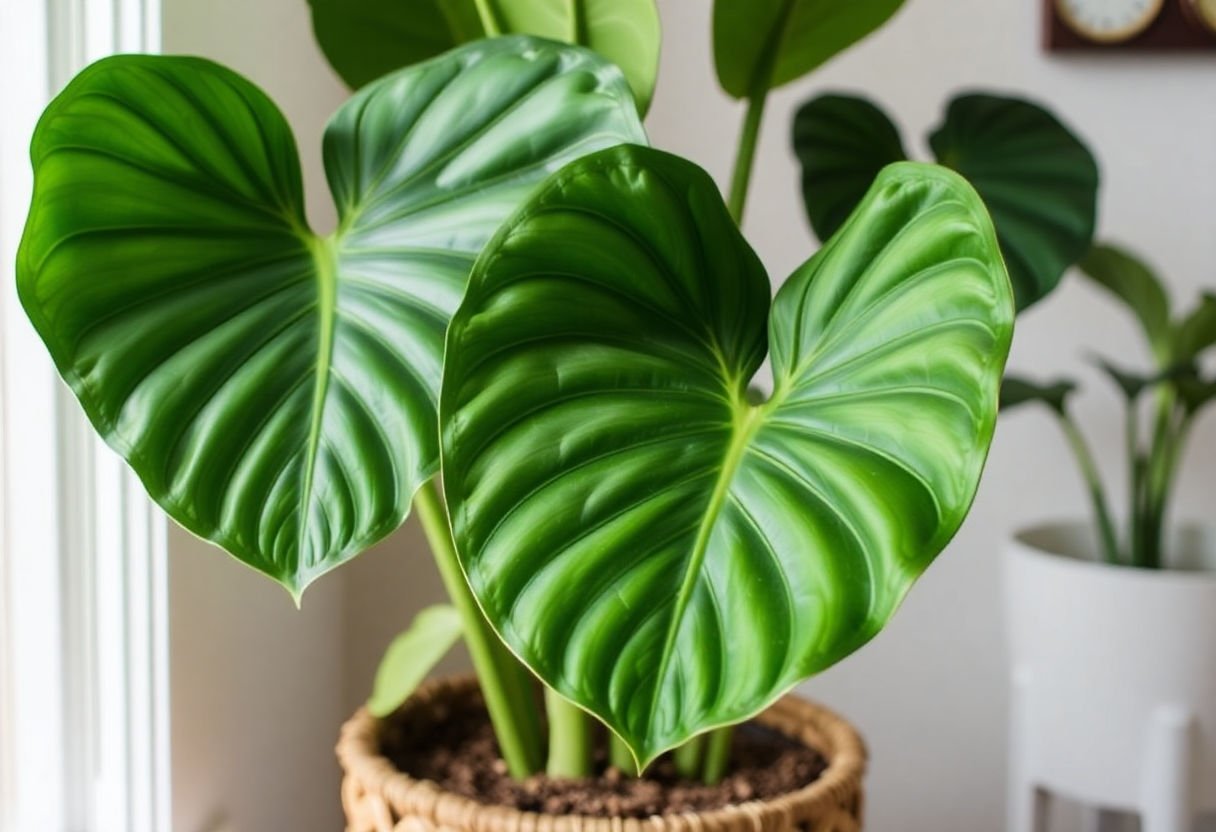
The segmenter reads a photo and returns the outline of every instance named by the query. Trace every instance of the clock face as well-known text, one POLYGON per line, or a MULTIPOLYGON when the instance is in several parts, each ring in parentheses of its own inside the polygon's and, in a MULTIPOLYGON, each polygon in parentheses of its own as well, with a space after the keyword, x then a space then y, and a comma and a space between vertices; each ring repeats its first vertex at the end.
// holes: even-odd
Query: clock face
MULTIPOLYGON (((1092 41, 1111 43, 1127 40, 1144 31, 1160 13, 1164 0, 1056 0, 1057 10, 1066 24, 1080 35, 1092 41)), ((1205 0, 1194 0, 1199 4, 1205 0)))

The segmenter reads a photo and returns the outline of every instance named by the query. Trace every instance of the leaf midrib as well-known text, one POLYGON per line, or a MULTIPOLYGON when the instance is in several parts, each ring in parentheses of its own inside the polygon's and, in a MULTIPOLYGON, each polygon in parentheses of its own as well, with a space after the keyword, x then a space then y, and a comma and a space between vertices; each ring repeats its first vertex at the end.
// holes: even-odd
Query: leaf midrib
POLYGON ((716 522, 726 502, 734 476, 749 448, 752 439, 764 421, 764 416, 773 405, 773 400, 758 406, 747 403, 744 384, 735 397, 735 408, 732 435, 723 458, 722 467, 701 520, 668 628, 657 674, 649 719, 653 719, 653 708, 667 674, 684 615, 701 574, 701 569, 716 522))
MULTIPOLYGON (((320 436, 332 365, 337 299, 337 254, 334 236, 320 237, 305 231, 305 242, 311 251, 316 268, 318 335, 313 399, 310 416, 309 434, 305 454, 304 480, 299 506, 300 516, 297 543, 297 558, 304 554, 308 527, 308 512, 311 501, 320 436)), ((297 601, 302 588, 296 585, 291 590, 297 601)), ((295 575, 301 574, 298 562, 295 575)))

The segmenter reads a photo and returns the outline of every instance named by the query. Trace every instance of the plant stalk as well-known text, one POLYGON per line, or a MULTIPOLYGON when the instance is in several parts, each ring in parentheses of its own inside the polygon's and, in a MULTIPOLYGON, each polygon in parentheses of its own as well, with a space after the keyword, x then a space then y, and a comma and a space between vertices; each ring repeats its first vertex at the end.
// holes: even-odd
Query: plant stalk
POLYGON ((521 779, 539 771, 542 759, 541 730, 530 673, 506 648, 488 624, 469 587, 457 556, 445 508, 434 477, 419 489, 414 499, 415 509, 431 548, 450 599, 460 614, 464 636, 504 760, 512 777, 521 779))
POLYGON ((1131 563, 1135 564, 1142 545, 1145 498, 1144 483, 1145 461, 1140 449, 1139 432, 1138 399, 1129 399, 1126 421, 1126 452, 1129 469, 1128 492, 1129 523, 1125 558, 1131 563))
POLYGON ((502 34, 502 30, 499 24, 497 16, 490 4, 490 0, 474 0, 477 13, 487 38, 497 37, 502 34))
POLYGON ((708 735, 700 734, 689 740, 675 750, 673 755, 675 768, 680 776, 687 779, 695 779, 699 778, 704 767, 704 753, 708 735))
POLYGON ((734 726, 726 726, 713 730, 708 736, 705 757, 705 762, 702 779, 705 784, 714 785, 721 781, 725 775, 728 768, 734 730, 734 726))
POLYGON ((637 769, 637 764, 630 749, 620 737, 610 730, 609 735, 609 761, 611 765, 626 775, 634 776, 640 774, 637 769))
POLYGON ((587 713, 551 689, 545 687, 545 701, 549 732, 549 751, 546 772, 550 777, 569 779, 585 778, 592 776, 593 724, 587 713))
POLYGON ((1095 462, 1083 435, 1071 417, 1063 409, 1056 412, 1067 440, 1072 450, 1087 484, 1105 557, 1109 563, 1115 564, 1119 563, 1117 539, 1106 496, 1095 462))
POLYGON ((759 133, 768 92, 765 88, 748 98, 748 104, 739 139, 733 171, 728 201, 728 208, 737 225, 742 226, 744 211, 756 154, 759 133))

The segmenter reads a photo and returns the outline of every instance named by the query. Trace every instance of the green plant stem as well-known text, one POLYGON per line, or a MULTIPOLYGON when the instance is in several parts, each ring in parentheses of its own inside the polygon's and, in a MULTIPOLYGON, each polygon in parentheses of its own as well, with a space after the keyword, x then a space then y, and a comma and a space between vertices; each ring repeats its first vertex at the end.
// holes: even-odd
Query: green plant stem
POLYGON ((709 733, 706 748, 702 781, 708 785, 717 784, 724 776, 728 768, 734 730, 733 726, 724 726, 709 733))
POLYGON ((1137 553, 1142 545, 1144 501, 1144 484, 1145 462, 1140 449, 1139 430, 1138 399, 1132 398, 1127 402, 1126 433, 1126 452, 1129 472, 1128 489, 1128 507, 1129 511, 1127 544, 1125 556, 1129 562, 1135 563, 1137 553))
POLYGON ((512 776, 521 779, 539 771, 542 759, 541 729, 530 673, 506 648, 487 622, 474 597, 458 560, 445 508, 434 478, 419 488, 414 500, 415 508, 431 548, 450 599, 461 616, 464 637, 480 684, 503 757, 512 776))
POLYGON ((497 17, 493 9, 490 4, 490 0, 474 0, 477 13, 480 21, 485 32, 486 37, 498 37, 503 33, 497 17))
POLYGON ((549 751, 546 772, 551 778, 583 778, 592 776, 593 724, 589 715, 583 710, 551 689, 545 687, 545 705, 548 718, 549 740, 549 751))
POLYGON ((699 778, 704 766, 704 753, 708 735, 700 734, 687 741, 674 751, 674 764, 678 774, 687 779, 694 779, 699 778))
POLYGON ((630 749, 622 739, 613 732, 609 730, 609 760, 611 765, 626 775, 638 775, 637 764, 630 749))
POLYGON ((1082 433, 1066 411, 1060 410, 1056 412, 1065 435, 1077 461, 1088 487, 1098 528, 1100 540, 1106 560, 1111 563, 1119 563, 1117 539, 1104 489, 1102 485, 1096 464, 1082 433))
POLYGON ((755 158, 759 133, 768 92, 766 86, 762 91, 754 94, 748 98, 748 104, 741 131, 735 159, 728 201, 728 208, 737 225, 741 226, 755 158))
POLYGON ((1172 385, 1162 385, 1157 396, 1157 409, 1151 446, 1147 466, 1147 481, 1145 485, 1145 503, 1141 547, 1134 561, 1139 566, 1155 569, 1161 567, 1164 520, 1172 478, 1184 425, 1174 426, 1177 397, 1172 385))

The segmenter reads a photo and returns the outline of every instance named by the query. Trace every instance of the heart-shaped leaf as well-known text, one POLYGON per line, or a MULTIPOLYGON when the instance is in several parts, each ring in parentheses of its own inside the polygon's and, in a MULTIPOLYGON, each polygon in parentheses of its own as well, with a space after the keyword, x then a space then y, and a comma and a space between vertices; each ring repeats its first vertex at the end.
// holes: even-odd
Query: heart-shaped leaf
POLYGON ((944 122, 928 139, 939 162, 963 174, 982 196, 994 221, 1020 310, 1025 309, 1054 289, 1066 270, 1088 253, 1094 235, 1099 174, 1096 162, 1086 146, 1049 111, 1027 100, 982 94, 965 94, 950 101, 944 122))
POLYGON ((462 628, 460 613, 452 605, 437 605, 423 609, 417 614, 409 628, 396 637, 386 651, 377 670, 372 694, 367 704, 368 711, 375 717, 384 718, 396 711, 461 638, 462 628))
POLYGON ((247 80, 210 62, 189 58, 121 55, 84 70, 48 108, 34 135, 35 193, 17 264, 22 303, 96 428, 131 464, 151 494, 177 521, 299 593, 309 582, 395 529, 406 516, 413 493, 438 469, 437 399, 444 333, 476 255, 502 221, 547 174, 588 151, 643 137, 621 73, 589 51, 527 38, 504 38, 474 44, 366 87, 337 112, 324 135, 324 159, 341 222, 334 235, 319 237, 306 227, 299 162, 290 128, 270 100, 247 80))
POLYGON ((737 98, 756 96, 802 77, 877 29, 898 11, 905 0, 715 0, 713 18, 714 58, 719 81, 724 91, 737 98))
MULTIPOLYGON (((334 70, 354 89, 396 69, 428 59, 456 46, 488 35, 479 13, 477 0, 310 0, 315 37, 334 70)), ((661 36, 656 0, 482 0, 498 34, 525 34, 589 47, 618 65, 626 75, 642 113, 647 111, 656 82, 661 36)))
POLYGON ((549 686, 599 716, 629 743, 643 764, 701 731, 753 715, 800 680, 849 654, 882 628, 913 581, 953 536, 973 499, 995 422, 1000 379, 1012 332, 1013 298, 990 222, 977 195, 959 176, 937 167, 902 163, 887 169, 841 232, 787 281, 771 305, 765 271, 734 225, 711 178, 689 162, 646 148, 621 147, 576 162, 552 178, 487 246, 450 329, 441 399, 444 478, 458 548, 471 585, 500 635, 549 686), (776 387, 769 401, 752 404, 747 385, 770 350, 776 387))
POLYGON ((1079 264, 1083 272, 1124 304, 1140 323, 1159 366, 1164 366, 1171 361, 1171 322, 1169 301, 1161 281, 1146 264, 1126 250, 1114 246, 1101 244, 1093 246, 1079 264))
MULTIPOLYGON (((983 197, 996 227, 1021 310, 1043 297, 1056 286, 1065 271, 1088 251, 1094 232, 1098 175, 1096 163, 1086 147, 1048 111, 1026 100, 970 93, 951 100, 944 124, 931 135, 930 142, 939 162, 963 174, 983 197)), ((830 237, 867 192, 875 173, 903 153, 896 129, 876 106, 862 98, 826 94, 807 103, 797 113, 794 129, 795 150, 803 166, 803 192, 809 219, 820 240, 830 237)))
POLYGON ((797 112, 793 126, 793 145, 802 167, 802 187, 806 209, 812 228, 821 240, 826 240, 841 227, 868 191, 879 172, 887 165, 907 158, 898 129, 877 105, 863 98, 828 93, 808 101, 797 112))

